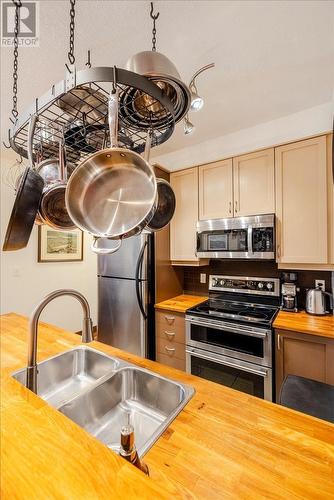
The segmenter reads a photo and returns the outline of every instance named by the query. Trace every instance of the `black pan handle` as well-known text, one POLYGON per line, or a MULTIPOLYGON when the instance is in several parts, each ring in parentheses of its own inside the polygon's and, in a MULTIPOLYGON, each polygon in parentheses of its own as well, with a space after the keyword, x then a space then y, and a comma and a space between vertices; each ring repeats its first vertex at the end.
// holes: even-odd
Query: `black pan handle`
POLYGON ((136 268, 135 280, 136 294, 139 307, 142 314, 142 315, 146 321, 147 315, 144 308, 143 303, 141 289, 141 285, 142 281, 141 278, 141 274, 144 256, 145 250, 147 245, 147 241, 145 241, 145 242, 141 249, 140 253, 138 257, 136 268))

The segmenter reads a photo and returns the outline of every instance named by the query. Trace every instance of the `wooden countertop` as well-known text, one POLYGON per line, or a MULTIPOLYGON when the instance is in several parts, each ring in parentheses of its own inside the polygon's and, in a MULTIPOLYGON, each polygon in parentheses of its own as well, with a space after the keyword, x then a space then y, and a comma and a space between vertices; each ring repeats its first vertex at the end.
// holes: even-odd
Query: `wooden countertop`
MULTIPOLYGON (((197 393, 144 458, 150 469, 149 478, 115 454, 79 427, 10 377, 13 370, 24 367, 26 359, 27 319, 21 316, 9 314, 1 317, 1 426, 2 434, 1 499, 8 499, 102 499, 147 498, 250 499, 268 498, 275 499, 299 498, 318 499, 333 499, 334 485, 334 429, 333 425, 193 376, 157 363, 134 356, 97 342, 91 342, 92 347, 193 386, 197 393)), ((57 328, 41 324, 38 343, 38 360, 44 359, 80 343, 80 337, 57 328)))
POLYGON ((199 296, 183 294, 164 301, 154 305, 156 309, 168 310, 178 312, 185 313, 188 308, 194 307, 202 302, 206 301, 209 298, 206 296, 199 296))
POLYGON ((301 311, 296 313, 292 313, 280 310, 274 321, 273 327, 277 329, 287 330, 300 332, 323 337, 334 338, 334 315, 316 316, 308 314, 304 311, 301 311))

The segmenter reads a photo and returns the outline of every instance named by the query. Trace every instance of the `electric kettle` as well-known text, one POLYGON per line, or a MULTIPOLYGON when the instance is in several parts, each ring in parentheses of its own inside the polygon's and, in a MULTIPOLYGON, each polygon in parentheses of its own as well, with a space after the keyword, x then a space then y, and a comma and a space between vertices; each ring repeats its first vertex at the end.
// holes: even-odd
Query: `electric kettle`
POLYGON ((323 291, 320 286, 315 289, 308 289, 306 296, 306 312, 310 314, 317 315, 325 315, 327 311, 326 310, 326 296, 328 296, 330 301, 330 309, 333 309, 333 298, 332 294, 323 291))

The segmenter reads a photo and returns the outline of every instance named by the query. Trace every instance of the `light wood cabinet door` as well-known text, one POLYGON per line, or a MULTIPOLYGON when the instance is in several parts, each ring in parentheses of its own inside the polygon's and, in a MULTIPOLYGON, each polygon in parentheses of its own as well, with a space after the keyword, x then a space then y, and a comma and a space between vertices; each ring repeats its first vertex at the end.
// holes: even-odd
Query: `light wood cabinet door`
POLYGON ((171 261, 198 261, 196 254, 196 225, 198 218, 198 167, 172 173, 170 177, 170 183, 175 193, 176 201, 176 207, 174 215, 170 225, 171 261))
POLYGON ((334 384, 334 373, 333 369, 334 363, 334 340, 291 331, 276 330, 276 397, 278 400, 282 383, 287 375, 295 375, 330 384, 334 384))
POLYGON ((228 159, 222 161, 200 166, 199 169, 199 216, 200 220, 233 217, 233 180, 232 159, 228 159))
POLYGON ((233 175, 234 197, 234 216, 244 216, 275 213, 275 199, 274 148, 270 148, 265 150, 233 158, 233 175))
POLYGON ((328 263, 327 234, 327 197, 326 174, 326 136, 321 136, 316 138, 282 146, 275 149, 276 198, 277 232, 277 259, 279 263, 328 263))

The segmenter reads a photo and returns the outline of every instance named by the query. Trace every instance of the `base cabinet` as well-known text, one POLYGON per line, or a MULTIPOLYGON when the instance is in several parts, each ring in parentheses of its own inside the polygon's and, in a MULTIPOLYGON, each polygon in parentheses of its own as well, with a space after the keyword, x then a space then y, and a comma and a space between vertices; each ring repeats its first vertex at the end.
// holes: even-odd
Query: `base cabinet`
POLYGON ((169 366, 185 371, 185 315, 182 313, 178 313, 167 310, 156 311, 156 361, 169 366))
POLYGON ((287 375, 294 375, 334 385, 334 339, 310 335, 292 331, 280 330, 276 330, 275 338, 276 350, 275 348, 276 360, 276 399, 278 401, 282 384, 287 375))

